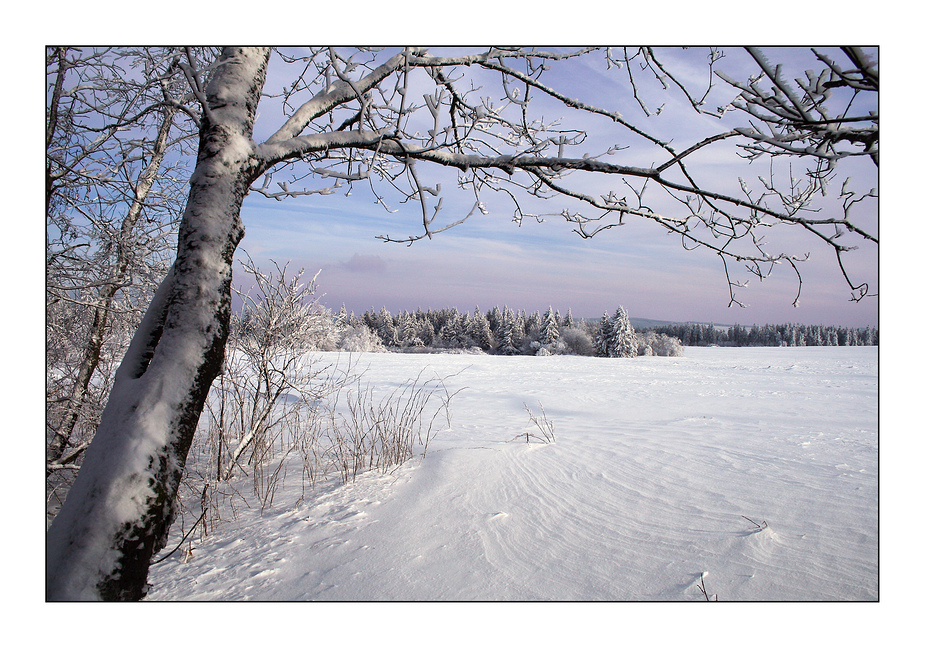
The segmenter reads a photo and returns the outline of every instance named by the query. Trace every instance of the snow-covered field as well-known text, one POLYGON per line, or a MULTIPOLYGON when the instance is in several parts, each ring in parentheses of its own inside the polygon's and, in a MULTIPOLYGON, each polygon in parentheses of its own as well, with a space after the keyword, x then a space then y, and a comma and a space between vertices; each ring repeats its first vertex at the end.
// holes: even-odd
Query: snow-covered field
MULTIPOLYGON (((368 354, 359 359, 373 385, 394 386, 414 378, 422 369, 447 377, 450 391, 465 387, 451 402, 452 427, 437 434, 424 458, 417 457, 389 474, 368 472, 346 486, 332 478, 315 486, 297 506, 303 487, 295 467, 269 510, 244 509, 202 541, 194 540, 192 557, 180 551, 151 569, 149 600, 201 600, 704 601, 701 582, 711 600, 863 601, 879 599, 878 460, 878 349, 874 347, 822 347, 814 348, 687 348, 681 358, 501 357, 497 356, 368 354), (532 428, 523 404, 538 414, 540 402, 555 428, 555 444, 528 443, 514 438, 532 428)), ((174 529, 170 546, 181 537, 174 529)))

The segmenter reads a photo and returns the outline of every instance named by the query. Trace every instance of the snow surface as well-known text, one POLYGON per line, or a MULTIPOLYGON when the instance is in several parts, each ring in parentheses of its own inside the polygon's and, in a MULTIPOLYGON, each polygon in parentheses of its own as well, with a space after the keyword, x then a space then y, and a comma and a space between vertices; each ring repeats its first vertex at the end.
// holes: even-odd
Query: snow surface
MULTIPOLYGON (((424 459, 418 457, 390 473, 367 472, 347 486, 332 479, 319 484, 297 505, 303 489, 295 466, 271 508, 241 510, 202 541, 194 540, 191 558, 183 549, 151 569, 149 600, 450 600, 455 601, 610 600, 704 601, 700 577, 711 600, 877 600, 879 596, 878 462, 878 349, 874 347, 809 347, 805 348, 685 348, 685 357, 594 358, 570 356, 532 357, 517 356, 366 354, 359 360, 372 384, 395 386, 415 377, 424 367, 446 377, 449 391, 465 387, 451 402, 452 428, 438 433, 424 459), (538 414, 540 402, 555 427, 555 444, 527 444, 516 437, 531 428, 524 404, 538 414)), ((174 528, 168 550, 183 536, 174 528)))

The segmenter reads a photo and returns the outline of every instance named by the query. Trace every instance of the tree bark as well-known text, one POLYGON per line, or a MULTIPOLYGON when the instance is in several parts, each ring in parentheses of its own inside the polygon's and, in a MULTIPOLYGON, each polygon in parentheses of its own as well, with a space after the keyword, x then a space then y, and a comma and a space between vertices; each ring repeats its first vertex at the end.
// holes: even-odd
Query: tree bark
POLYGON ((267 48, 226 48, 205 92, 197 163, 180 229, 176 261, 156 293, 120 367, 97 433, 66 501, 46 536, 46 597, 51 600, 97 599, 136 600, 144 596, 151 558, 164 546, 175 513, 174 502, 189 448, 211 384, 220 371, 229 329, 232 258, 244 232, 240 217, 242 199, 260 170, 251 133, 270 55, 267 48))

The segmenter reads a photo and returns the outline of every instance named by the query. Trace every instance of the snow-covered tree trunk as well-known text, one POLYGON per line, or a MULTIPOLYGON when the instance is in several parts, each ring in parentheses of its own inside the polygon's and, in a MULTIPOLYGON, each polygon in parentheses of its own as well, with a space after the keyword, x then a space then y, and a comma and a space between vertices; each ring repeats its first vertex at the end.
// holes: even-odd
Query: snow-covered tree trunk
POLYGON ((176 261, 154 297, 120 367, 97 433, 66 501, 46 536, 46 597, 51 600, 98 599, 131 600, 143 597, 151 557, 164 546, 173 517, 175 496, 192 438, 211 383, 221 369, 229 326, 232 256, 243 234, 239 208, 250 185, 260 172, 251 133, 270 51, 261 48, 226 48, 209 84, 199 94, 203 108, 198 159, 180 229, 176 261))

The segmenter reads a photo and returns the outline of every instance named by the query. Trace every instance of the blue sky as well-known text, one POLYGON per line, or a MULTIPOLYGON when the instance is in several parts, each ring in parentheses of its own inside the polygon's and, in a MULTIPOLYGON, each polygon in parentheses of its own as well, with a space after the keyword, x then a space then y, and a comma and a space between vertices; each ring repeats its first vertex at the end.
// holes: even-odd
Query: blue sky
MULTIPOLYGON (((271 259, 305 269, 309 275, 320 269, 318 281, 323 303, 336 311, 342 303, 355 312, 386 307, 391 311, 451 307, 467 310, 503 305, 533 311, 552 307, 583 317, 595 317, 622 304, 633 317, 743 324, 790 321, 861 326, 878 324, 878 298, 868 298, 853 304, 833 253, 793 228, 775 227, 769 234, 769 243, 794 253, 810 252, 810 259, 799 265, 803 280, 799 309, 791 305, 799 285, 791 270, 783 266, 762 283, 753 277, 749 287, 736 293, 749 308, 727 307, 729 296, 722 262, 707 250, 684 251, 678 238, 651 223, 632 218, 590 240, 581 239, 557 213, 567 204, 560 201, 531 205, 548 215, 541 223, 527 218, 519 225, 511 221, 512 205, 496 197, 488 201, 490 214, 477 214, 464 224, 410 246, 376 240, 379 235, 401 236, 420 233, 420 204, 389 204, 394 214, 377 204, 368 188, 356 184, 350 195, 308 196, 277 202, 256 194, 247 197, 242 215, 248 232, 241 245, 259 265, 271 259)), ((700 116, 665 92, 647 103, 653 110, 665 102, 662 116, 646 118, 632 100, 623 73, 608 73, 599 63, 544 76, 545 82, 593 104, 618 109, 625 117, 681 147, 719 129, 714 119, 700 116)), ((729 148, 706 152, 694 167, 712 185, 736 194, 739 175, 767 174, 766 164, 745 165, 729 148)), ((569 124, 589 131, 588 151, 626 142, 625 133, 598 119, 568 114, 569 124)), ((846 256, 850 272, 871 282, 871 292, 879 292, 877 246, 871 244, 846 256)), ((684 80, 701 85, 708 75, 702 59, 686 60, 687 53, 666 53, 664 62, 684 80)), ((446 191, 446 223, 469 212, 471 197, 446 191)), ((857 186, 876 181, 876 169, 867 161, 842 165, 855 176, 857 186)), ((614 162, 649 166, 645 148, 634 142, 614 162)), ((257 130, 257 141, 281 122, 263 104, 257 130)), ((588 180, 581 188, 600 194, 621 186, 612 178, 588 180)), ((551 120, 569 112, 550 102, 536 101, 536 111, 551 120)), ((741 78, 746 68, 729 56, 718 67, 741 78)), ((876 204, 857 220, 877 233, 876 204)), ((435 169, 430 178, 452 186, 456 173, 435 169)), ((795 49, 776 52, 798 72, 805 61, 794 60, 795 49)), ((669 199, 651 194, 656 209, 674 209, 669 199)), ((267 89, 284 76, 272 68, 267 89)), ((733 267, 734 277, 745 281, 751 275, 733 267)), ((820 207, 838 208, 831 200, 820 207)))

